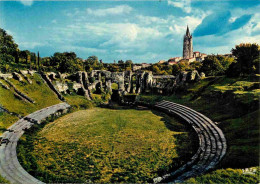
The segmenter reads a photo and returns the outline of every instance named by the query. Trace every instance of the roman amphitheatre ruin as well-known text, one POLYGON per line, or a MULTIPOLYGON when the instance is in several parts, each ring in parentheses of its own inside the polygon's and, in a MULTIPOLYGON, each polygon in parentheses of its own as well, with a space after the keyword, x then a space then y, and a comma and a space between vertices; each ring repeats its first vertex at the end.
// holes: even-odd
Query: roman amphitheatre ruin
MULTIPOLYGON (((99 91, 107 90, 111 95, 111 100, 116 101, 128 108, 136 109, 135 113, 143 111, 149 111, 150 115, 146 116, 141 114, 138 116, 143 116, 135 122, 134 126, 142 125, 146 118, 155 114, 153 112, 164 113, 171 119, 175 118, 196 135, 193 140, 189 140, 192 144, 196 145, 195 150, 189 158, 185 158, 185 163, 182 162, 177 168, 161 172, 156 174, 154 178, 149 178, 148 182, 173 182, 177 183, 202 174, 215 168, 224 156, 227 149, 227 144, 225 136, 217 124, 204 115, 195 110, 180 104, 164 100, 159 101, 154 104, 148 104, 137 99, 139 94, 151 93, 162 94, 167 94, 172 93, 177 86, 181 86, 190 81, 197 81, 201 79, 201 75, 197 71, 187 72, 181 72, 178 76, 162 75, 158 76, 154 75, 150 72, 133 72, 129 71, 121 72, 113 72, 97 70, 93 70, 89 75, 85 72, 77 72, 73 74, 65 74, 50 72, 46 73, 22 70, 18 73, 6 74, 1 74, 1 89, 4 94, 15 95, 15 101, 11 102, 15 106, 17 101, 33 106, 40 103, 29 91, 24 90, 21 86, 26 85, 27 90, 34 85, 41 85, 40 89, 48 91, 57 99, 50 99, 51 105, 43 108, 39 108, 30 114, 11 112, 6 109, 4 104, 1 108, 2 111, 18 117, 18 120, 13 124, 2 134, 0 150, 0 172, 2 176, 12 183, 45 183, 30 173, 23 166, 20 162, 21 158, 18 159, 17 155, 19 151, 19 141, 23 135, 32 132, 34 126, 38 126, 51 119, 55 120, 53 125, 61 118, 74 115, 70 110, 72 106, 71 101, 65 99, 68 94, 75 93, 90 101, 96 100, 92 90, 99 91), (118 88, 112 89, 114 84, 118 88), (126 95, 135 93, 137 95, 126 95)), ((100 104, 104 109, 108 108, 111 104, 100 104)), ((134 141, 132 147, 138 147, 137 142, 134 141)), ((72 129, 78 125, 74 123, 69 129, 72 129)), ((131 120, 125 118, 125 125, 131 120)), ((167 137, 159 133, 155 136, 167 137)), ((72 136, 72 142, 76 142, 76 138, 72 136)), ((47 123, 44 127, 50 128, 47 123)), ((125 144, 123 139, 120 144, 125 144)), ((92 113, 100 110, 96 109, 92 113)), ((127 110, 122 109, 122 113, 127 110)), ((113 116, 120 112, 116 112, 113 116)), ((82 164, 85 164, 83 159, 82 164)))

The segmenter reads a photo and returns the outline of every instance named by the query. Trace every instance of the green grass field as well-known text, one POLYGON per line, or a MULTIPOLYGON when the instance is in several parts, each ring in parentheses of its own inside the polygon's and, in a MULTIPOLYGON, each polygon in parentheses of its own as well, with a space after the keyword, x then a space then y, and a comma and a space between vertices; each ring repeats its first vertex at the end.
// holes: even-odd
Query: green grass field
POLYGON ((185 162, 194 152, 196 145, 196 139, 193 134, 188 132, 185 126, 174 119, 162 113, 148 110, 141 111, 132 109, 124 110, 116 110, 100 108, 93 108, 91 109, 78 111, 64 116, 53 122, 48 124, 42 129, 23 137, 18 147, 18 154, 19 160, 25 169, 39 179, 45 182, 106 182, 131 182, 131 183, 152 181, 151 179, 172 169, 175 169, 185 162))
POLYGON ((203 184, 201 183, 209 184, 213 183, 220 184, 243 184, 241 183, 248 184, 254 184, 259 183, 259 175, 260 177, 259 167, 255 167, 253 168, 249 168, 253 171, 255 171, 256 172, 247 173, 242 170, 243 169, 233 169, 229 168, 227 169, 221 169, 217 170, 205 175, 196 177, 197 178, 192 178, 186 181, 185 184, 203 184))

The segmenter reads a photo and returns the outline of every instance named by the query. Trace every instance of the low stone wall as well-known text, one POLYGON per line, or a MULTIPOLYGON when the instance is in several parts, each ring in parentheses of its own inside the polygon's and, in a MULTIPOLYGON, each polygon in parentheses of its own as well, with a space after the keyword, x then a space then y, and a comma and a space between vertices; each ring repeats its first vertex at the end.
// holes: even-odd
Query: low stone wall
POLYGON ((17 94, 14 95, 19 95, 16 97, 20 98, 19 97, 22 99, 27 101, 31 103, 35 103, 35 101, 33 100, 25 94, 18 90, 10 81, 5 78, 1 78, 6 82, 12 87, 17 94))
POLYGON ((52 83, 51 81, 46 74, 42 73, 41 74, 41 75, 43 79, 51 89, 53 92, 54 90, 54 92, 61 101, 65 101, 65 99, 55 87, 52 83))
POLYGON ((25 75, 28 74, 28 71, 19 71, 19 72, 26 81, 30 84, 32 84, 32 81, 25 75))
POLYGON ((10 90, 10 89, 7 85, 3 84, 0 80, 0 86, 4 88, 5 89, 10 90))

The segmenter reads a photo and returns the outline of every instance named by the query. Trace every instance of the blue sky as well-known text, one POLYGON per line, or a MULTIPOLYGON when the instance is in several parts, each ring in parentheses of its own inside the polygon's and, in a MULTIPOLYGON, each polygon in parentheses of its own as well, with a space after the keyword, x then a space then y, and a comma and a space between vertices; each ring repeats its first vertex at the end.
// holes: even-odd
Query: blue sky
POLYGON ((12 35, 18 44, 21 50, 27 49, 35 52, 40 51, 41 56, 51 56, 54 52, 75 51, 79 57, 86 58, 91 55, 95 55, 107 62, 113 62, 121 59, 125 60, 130 59, 136 62, 157 62, 160 60, 166 60, 173 57, 182 55, 182 46, 183 36, 188 24, 193 35, 194 51, 198 51, 209 54, 220 54, 229 53, 232 47, 243 42, 260 43, 260 1, 256 0, 220 0, 216 1, 212 0, 195 0, 141 1, 37 1, 30 0, 10 1, 0 1, 0 27, 5 29, 8 33, 12 35))

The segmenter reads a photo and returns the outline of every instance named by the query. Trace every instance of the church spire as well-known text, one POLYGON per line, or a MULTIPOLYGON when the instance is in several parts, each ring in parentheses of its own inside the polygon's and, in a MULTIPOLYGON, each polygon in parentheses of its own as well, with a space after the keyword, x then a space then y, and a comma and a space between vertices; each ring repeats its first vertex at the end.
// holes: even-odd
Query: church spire
POLYGON ((190 36, 189 28, 187 24, 186 36, 190 36))
POLYGON ((190 33, 188 25, 187 26, 186 35, 184 35, 183 44, 183 57, 184 59, 188 59, 193 58, 193 48, 192 35, 190 33))

